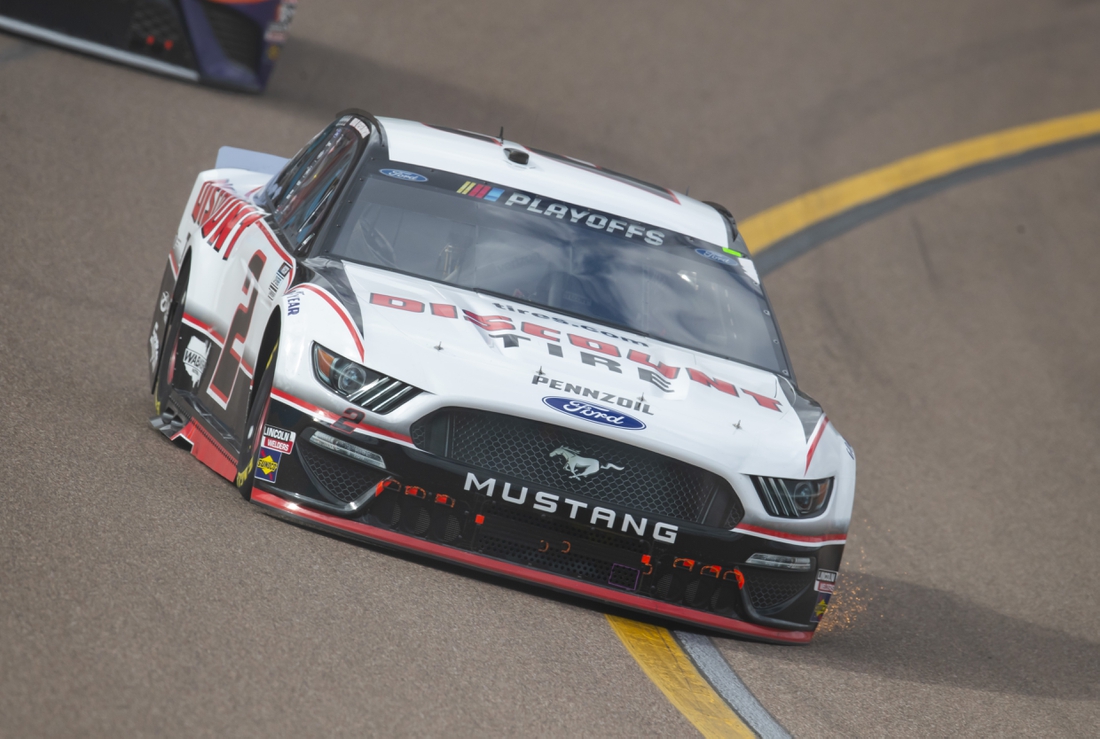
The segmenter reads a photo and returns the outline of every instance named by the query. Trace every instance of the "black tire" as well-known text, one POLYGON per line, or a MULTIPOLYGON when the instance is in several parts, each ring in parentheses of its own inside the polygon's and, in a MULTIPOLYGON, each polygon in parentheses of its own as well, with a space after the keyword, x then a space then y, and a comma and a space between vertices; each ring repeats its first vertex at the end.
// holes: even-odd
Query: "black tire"
POLYGON ((155 409, 158 415, 163 412, 169 397, 178 344, 182 325, 186 292, 186 278, 181 285, 177 284, 177 293, 183 292, 175 297, 168 310, 167 323, 167 328, 158 361, 157 377, 153 392, 154 396, 155 409))
POLYGON ((266 419, 269 407, 277 356, 278 342, 271 352, 264 367, 260 382, 252 401, 249 411, 235 479, 235 484, 245 501, 250 501, 252 491, 261 435, 260 431, 266 419))

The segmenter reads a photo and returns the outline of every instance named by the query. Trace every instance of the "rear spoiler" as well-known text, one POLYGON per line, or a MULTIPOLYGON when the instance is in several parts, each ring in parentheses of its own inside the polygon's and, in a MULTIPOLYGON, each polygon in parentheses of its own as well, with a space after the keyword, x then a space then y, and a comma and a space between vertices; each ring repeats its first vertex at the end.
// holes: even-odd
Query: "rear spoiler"
POLYGON ((226 168, 241 169, 264 174, 274 175, 281 171, 289 160, 279 156, 227 146, 219 147, 215 168, 220 169, 226 168))

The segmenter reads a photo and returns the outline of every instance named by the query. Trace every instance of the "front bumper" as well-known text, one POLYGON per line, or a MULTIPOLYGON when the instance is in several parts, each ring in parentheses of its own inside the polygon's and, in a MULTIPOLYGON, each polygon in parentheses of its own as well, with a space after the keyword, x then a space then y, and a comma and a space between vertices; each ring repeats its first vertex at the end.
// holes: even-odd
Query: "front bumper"
MULTIPOLYGON (((315 412, 279 392, 271 403, 267 423, 295 433, 297 440, 292 451, 279 455, 277 472, 257 476, 251 500, 269 513, 349 538, 395 547, 601 602, 757 640, 793 644, 808 644, 823 610, 818 571, 837 571, 843 547, 835 543, 814 547, 798 546, 751 534, 680 522, 673 543, 588 524, 587 518, 570 519, 564 510, 542 513, 516 494, 525 481, 495 477, 514 486, 511 498, 468 487, 469 472, 487 480, 494 472, 463 467, 416 448, 406 437, 364 426, 349 434, 324 411, 315 412), (345 458, 310 441, 317 432, 346 441, 384 458, 385 470, 345 458), (810 558, 810 569, 798 572, 779 571, 744 564, 754 552, 810 558)), ((595 508, 601 501, 571 495, 595 508)), ((644 512, 620 511, 641 519, 644 512)))

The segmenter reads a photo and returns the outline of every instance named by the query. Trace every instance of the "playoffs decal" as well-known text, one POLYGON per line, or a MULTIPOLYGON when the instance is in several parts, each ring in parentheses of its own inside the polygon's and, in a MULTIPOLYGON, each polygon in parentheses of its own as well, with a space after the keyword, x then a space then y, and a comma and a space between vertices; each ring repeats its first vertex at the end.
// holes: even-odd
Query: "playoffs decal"
MULTIPOLYGON (((505 206, 525 210, 530 213, 563 220, 568 219, 571 224, 582 224, 590 228, 627 239, 637 239, 654 246, 663 245, 665 238, 664 232, 650 227, 613 216, 555 201, 518 192, 513 192, 504 203, 505 206)), ((490 186, 480 185, 486 189, 490 186)), ((503 193, 498 187, 491 191, 499 190, 503 193)))

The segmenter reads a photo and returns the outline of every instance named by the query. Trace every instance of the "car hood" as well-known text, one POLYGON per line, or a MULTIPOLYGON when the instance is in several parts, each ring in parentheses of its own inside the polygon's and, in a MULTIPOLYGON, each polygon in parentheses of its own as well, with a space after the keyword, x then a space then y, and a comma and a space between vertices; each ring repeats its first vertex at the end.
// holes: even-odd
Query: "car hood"
POLYGON ((799 477, 804 470, 811 426, 798 416, 775 373, 667 344, 626 330, 488 295, 371 267, 347 263, 344 270, 361 317, 367 366, 428 391, 406 409, 417 417, 438 407, 454 406, 476 408, 553 423, 650 449, 726 475, 733 471, 799 477))

